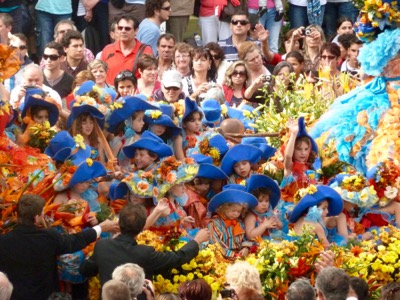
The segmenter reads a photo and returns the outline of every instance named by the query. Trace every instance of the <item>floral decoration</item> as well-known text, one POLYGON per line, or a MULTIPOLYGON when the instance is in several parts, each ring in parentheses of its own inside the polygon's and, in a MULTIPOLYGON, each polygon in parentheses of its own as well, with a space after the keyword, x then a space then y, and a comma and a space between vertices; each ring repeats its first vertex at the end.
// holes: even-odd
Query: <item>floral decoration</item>
POLYGON ((317 192, 317 188, 315 185, 311 185, 306 188, 302 188, 298 190, 294 196, 294 204, 296 204, 304 197, 309 194, 311 195, 317 192))
POLYGON ((30 137, 29 144, 31 147, 38 148, 42 151, 47 147, 50 141, 57 133, 57 131, 53 128, 51 128, 49 120, 42 123, 44 124, 37 124, 37 123, 34 125, 29 127, 30 137))

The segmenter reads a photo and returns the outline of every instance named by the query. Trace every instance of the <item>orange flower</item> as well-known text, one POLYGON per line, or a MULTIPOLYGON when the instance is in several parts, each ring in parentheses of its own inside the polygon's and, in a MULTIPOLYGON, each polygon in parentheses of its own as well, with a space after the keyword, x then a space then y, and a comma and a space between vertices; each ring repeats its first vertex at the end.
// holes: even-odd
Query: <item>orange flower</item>
POLYGON ((353 246, 355 247, 352 247, 350 251, 352 252, 350 253, 353 253, 355 257, 358 257, 360 253, 361 254, 363 251, 363 249, 357 246, 353 246))
POLYGON ((147 190, 149 186, 149 184, 145 181, 141 181, 137 183, 137 186, 138 190, 143 192, 147 191, 147 190))
POLYGON ((2 74, 2 78, 3 80, 9 78, 15 74, 20 68, 20 61, 17 54, 16 49, 12 48, 12 47, 0 44, 0 71, 2 74))
POLYGON ((159 194, 159 191, 157 187, 153 187, 153 193, 154 197, 156 197, 157 198, 159 194))
POLYGON ((168 174, 167 173, 166 180, 168 183, 172 183, 176 181, 177 178, 176 173, 172 172, 168 174))

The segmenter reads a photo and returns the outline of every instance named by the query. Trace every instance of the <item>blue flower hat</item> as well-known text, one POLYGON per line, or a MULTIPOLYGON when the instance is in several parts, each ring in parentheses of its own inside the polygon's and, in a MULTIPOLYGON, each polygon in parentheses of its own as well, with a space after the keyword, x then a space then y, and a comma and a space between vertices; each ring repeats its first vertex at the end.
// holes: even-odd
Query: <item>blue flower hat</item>
POLYGON ((83 102, 79 105, 76 105, 72 106, 70 115, 69 116, 67 120, 67 127, 68 129, 72 127, 74 120, 80 115, 84 113, 87 113, 94 118, 100 127, 102 129, 103 129, 105 121, 105 115, 96 108, 95 106, 87 104, 82 104, 83 102))
POLYGON ((254 131, 256 127, 255 128, 254 120, 251 115, 256 112, 254 110, 254 107, 251 106, 246 104, 241 106, 237 108, 233 108, 228 105, 230 104, 227 104, 227 114, 229 118, 237 119, 241 121, 246 129, 249 129, 254 131))
POLYGON ((246 181, 246 188, 249 193, 253 191, 258 188, 264 188, 268 189, 271 193, 269 199, 272 209, 274 209, 278 203, 280 199, 281 195, 280 189, 276 182, 274 180, 267 176, 258 174, 252 174, 246 181))
POLYGON ((210 201, 208 205, 208 211, 214 213, 217 209, 219 207, 223 204, 229 203, 233 203, 238 204, 250 209, 258 205, 258 202, 256 197, 246 191, 246 187, 242 185, 236 184, 229 184, 224 186, 222 191, 213 197, 210 201))
POLYGON ((162 125, 166 127, 170 130, 172 137, 174 137, 182 133, 182 128, 175 125, 175 124, 171 118, 167 115, 163 113, 162 114, 162 110, 146 110, 144 118, 144 122, 150 125, 162 125))
POLYGON ((214 165, 213 164, 213 159, 209 156, 208 156, 201 154, 195 154, 191 156, 199 165, 200 164, 198 173, 196 177, 198 177, 210 179, 222 179, 220 180, 228 179, 228 176, 218 167, 214 165))
POLYGON ((269 146, 265 138, 261 137, 245 137, 244 139, 243 137, 241 144, 246 145, 251 145, 256 147, 260 149, 263 153, 261 157, 261 159, 265 160, 269 160, 269 158, 273 157, 277 151, 276 148, 269 146))
POLYGON ((34 95, 29 95, 25 97, 25 99, 24 106, 21 113, 21 117, 24 118, 27 116, 32 117, 30 113, 32 107, 37 106, 41 106, 47 108, 49 111, 49 122, 51 126, 53 126, 57 123, 59 116, 59 110, 56 104, 49 99, 48 100, 38 97, 40 96, 34 95))
POLYGON ((196 101, 192 100, 188 97, 186 97, 185 100, 185 106, 184 113, 181 120, 181 123, 193 112, 199 111, 197 112, 202 112, 198 105, 196 101))
POLYGON ((189 157, 195 154, 201 154, 209 156, 213 159, 213 165, 220 165, 222 159, 229 149, 228 143, 225 138, 221 135, 214 132, 206 132, 196 144, 194 148, 188 149, 187 153, 189 157))
POLYGON ((240 144, 234 146, 227 152, 222 160, 221 164, 221 168, 228 176, 232 174, 234 166, 237 162, 244 161, 248 161, 253 164, 259 161, 262 155, 262 151, 258 148, 254 146, 248 145, 244 145, 240 144))
POLYGON ((298 120, 298 124, 299 130, 297 134, 297 138, 305 136, 309 138, 311 142, 312 151, 318 154, 318 146, 314 139, 309 135, 306 129, 305 120, 304 122, 304 117, 300 117, 298 120))
POLYGON ((222 114, 222 109, 221 105, 217 100, 213 99, 209 99, 202 101, 200 104, 204 114, 203 123, 208 126, 211 127, 215 127, 222 121, 221 112, 222 114))
POLYGON ((111 184, 109 194, 111 200, 122 199, 128 192, 128 191, 137 197, 142 198, 153 198, 153 183, 154 175, 152 171, 146 171, 140 170, 130 174, 120 182, 118 181, 111 184))

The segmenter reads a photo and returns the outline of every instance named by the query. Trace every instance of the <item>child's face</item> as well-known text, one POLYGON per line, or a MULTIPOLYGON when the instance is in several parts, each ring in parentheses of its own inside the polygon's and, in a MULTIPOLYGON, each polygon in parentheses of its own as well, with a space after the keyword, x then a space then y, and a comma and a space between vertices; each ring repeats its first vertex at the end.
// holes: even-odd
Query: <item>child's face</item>
POLYGON ((149 166, 157 159, 155 158, 150 156, 148 150, 144 149, 136 149, 134 158, 134 162, 137 168, 137 169, 142 170, 146 169, 149 166))
POLYGON ((89 187, 90 185, 90 181, 85 181, 87 182, 78 183, 72 188, 74 192, 78 193, 76 194, 81 194, 85 192, 89 187))
POLYGON ((235 163, 234 168, 234 172, 241 177, 246 178, 249 176, 251 169, 251 165, 249 161, 242 161, 235 163))
POLYGON ((123 97, 127 96, 128 95, 132 95, 135 88, 135 87, 132 81, 128 79, 126 79, 119 82, 118 83, 117 92, 123 97))
POLYGON ((82 121, 82 126, 81 131, 82 129, 82 134, 85 136, 91 136, 89 135, 93 132, 94 126, 95 125, 93 120, 89 117, 82 121))
POLYGON ((260 194, 260 195, 258 198, 258 204, 255 209, 256 212, 261 213, 265 213, 269 210, 270 202, 269 195, 265 194, 260 194))
POLYGON ((152 124, 154 125, 150 125, 150 129, 155 135, 160 136, 164 134, 166 130, 166 126, 157 124, 152 124))
POLYGON ((145 198, 140 198, 135 195, 131 194, 129 196, 129 202, 133 204, 144 204, 145 202, 145 198))
POLYGON ((192 119, 187 121, 183 124, 183 128, 185 129, 187 135, 199 133, 201 128, 202 123, 201 122, 201 115, 198 113, 194 113, 192 119))
POLYGON ((352 44, 348 50, 347 53, 350 59, 354 59, 356 60, 359 54, 360 48, 363 46, 360 44, 352 44))
POLYGON ((203 178, 195 178, 194 181, 194 187, 197 192, 202 196, 205 196, 208 192, 210 188, 210 180, 203 178))
POLYGON ((293 157, 295 162, 300 162, 304 163, 308 161, 310 155, 311 149, 311 148, 306 142, 302 141, 302 142, 296 144, 295 147, 293 157))
POLYGON ((46 110, 44 109, 39 111, 34 115, 33 116, 33 121, 38 124, 43 124, 44 122, 49 120, 49 112, 46 110))
POLYGON ((325 200, 321 202, 318 206, 318 208, 322 210, 322 217, 326 217, 329 211, 328 209, 329 203, 327 200, 325 200))
POLYGON ((171 195, 173 195, 175 197, 180 197, 184 196, 186 189, 184 184, 182 183, 180 184, 174 185, 169 191, 171 195))
POLYGON ((144 125, 143 116, 144 118, 144 111, 140 111, 138 112, 137 112, 135 117, 132 121, 132 129, 136 132, 141 132, 144 125))
POLYGON ((225 211, 225 217, 229 220, 234 220, 238 219, 241 215, 243 210, 243 206, 242 206, 238 204, 235 204, 231 206, 225 211))

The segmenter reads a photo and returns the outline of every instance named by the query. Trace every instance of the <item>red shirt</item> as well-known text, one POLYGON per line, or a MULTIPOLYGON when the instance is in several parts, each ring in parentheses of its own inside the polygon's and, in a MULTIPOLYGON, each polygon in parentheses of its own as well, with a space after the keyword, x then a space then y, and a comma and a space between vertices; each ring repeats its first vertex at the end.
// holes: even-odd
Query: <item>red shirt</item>
MULTIPOLYGON (((122 52, 120 46, 120 42, 118 41, 112 44, 106 46, 103 50, 101 56, 101 60, 107 63, 108 67, 107 75, 106 80, 107 84, 114 85, 114 79, 118 73, 124 70, 128 70, 132 71, 133 66, 136 58, 137 53, 141 44, 137 39, 135 39, 136 43, 134 47, 130 53, 126 57, 122 52)), ((144 49, 143 54, 149 54, 153 55, 152 48, 149 46, 144 49)), ((138 72, 135 73, 136 77, 138 77, 138 72)))

